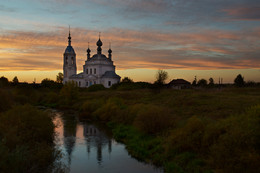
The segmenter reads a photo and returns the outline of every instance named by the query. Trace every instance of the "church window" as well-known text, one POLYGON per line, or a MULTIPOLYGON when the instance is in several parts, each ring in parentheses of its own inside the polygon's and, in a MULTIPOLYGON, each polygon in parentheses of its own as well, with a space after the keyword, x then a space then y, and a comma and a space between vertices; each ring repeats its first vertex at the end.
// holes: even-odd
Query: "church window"
POLYGON ((74 59, 75 58, 71 57, 71 62, 73 66, 74 63, 74 59))
POLYGON ((94 68, 94 74, 96 74, 96 68, 94 68))
POLYGON ((65 60, 65 64, 68 64, 68 57, 66 57, 65 60))
POLYGON ((111 86, 111 81, 108 81, 108 86, 111 86))
POLYGON ((86 74, 88 74, 88 69, 86 69, 86 74))
POLYGON ((90 74, 92 74, 92 69, 90 69, 90 74))

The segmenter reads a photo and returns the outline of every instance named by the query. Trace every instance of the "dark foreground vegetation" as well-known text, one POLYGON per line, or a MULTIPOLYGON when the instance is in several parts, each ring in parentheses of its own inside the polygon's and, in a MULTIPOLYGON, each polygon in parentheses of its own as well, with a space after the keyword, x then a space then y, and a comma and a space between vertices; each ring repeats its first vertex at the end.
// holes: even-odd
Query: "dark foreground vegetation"
POLYGON ((94 120, 105 123, 111 128, 115 138, 119 141, 125 143, 130 154, 140 160, 163 167, 166 172, 217 172, 221 173, 244 172, 260 172, 259 162, 260 158, 260 87, 239 87, 229 86, 220 88, 216 87, 182 90, 165 89, 159 86, 145 83, 135 83, 131 82, 114 86, 110 89, 106 89, 99 85, 95 85, 87 89, 81 89, 70 83, 62 87, 34 86, 35 85, 5 87, 0 89, 0 112, 0 164, 0 172, 21 163, 26 170, 43 168, 55 158, 48 153, 56 153, 53 149, 53 136, 49 135, 53 132, 53 125, 48 124, 52 121, 27 103, 35 106, 40 105, 62 109, 73 109, 79 111, 79 119, 94 120), (38 161, 32 168, 28 168, 24 157, 38 161), (33 129, 30 133, 25 130, 33 129), (31 152, 36 153, 31 156, 31 152), (43 137, 38 139, 39 135, 43 137), (31 144, 39 144, 37 146, 31 144))

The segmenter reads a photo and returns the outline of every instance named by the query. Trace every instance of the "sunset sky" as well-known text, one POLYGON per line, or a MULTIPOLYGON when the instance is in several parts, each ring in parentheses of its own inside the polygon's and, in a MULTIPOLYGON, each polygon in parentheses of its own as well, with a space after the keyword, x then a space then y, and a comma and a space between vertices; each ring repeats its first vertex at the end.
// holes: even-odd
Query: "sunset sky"
POLYGON ((96 43, 100 31, 103 44, 103 52, 106 56, 110 41, 113 52, 112 58, 116 66, 117 73, 122 77, 128 76, 136 81, 154 82, 157 69, 165 69, 169 74, 169 79, 183 78, 191 82, 196 75, 198 79, 203 78, 208 79, 212 76, 217 83, 219 77, 223 78, 224 83, 232 82, 238 74, 242 74, 246 81, 252 80, 260 83, 260 0, 255 0, 0 0, 0 77, 4 76, 12 80, 15 75, 21 81, 33 82, 34 77, 38 83, 44 78, 55 79, 57 73, 63 71, 63 54, 67 45, 69 25, 71 26, 72 45, 77 55, 77 64, 78 72, 83 71, 82 66, 86 59, 86 50, 90 41, 91 56, 96 53, 96 43))

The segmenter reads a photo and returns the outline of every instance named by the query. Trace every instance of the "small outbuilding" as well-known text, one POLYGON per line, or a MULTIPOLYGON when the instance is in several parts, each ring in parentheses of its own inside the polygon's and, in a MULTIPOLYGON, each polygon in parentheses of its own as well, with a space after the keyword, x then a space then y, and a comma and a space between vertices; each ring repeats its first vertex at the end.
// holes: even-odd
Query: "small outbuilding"
POLYGON ((172 80, 172 81, 168 83, 168 87, 174 89, 187 89, 191 88, 191 83, 183 79, 176 79, 172 80))

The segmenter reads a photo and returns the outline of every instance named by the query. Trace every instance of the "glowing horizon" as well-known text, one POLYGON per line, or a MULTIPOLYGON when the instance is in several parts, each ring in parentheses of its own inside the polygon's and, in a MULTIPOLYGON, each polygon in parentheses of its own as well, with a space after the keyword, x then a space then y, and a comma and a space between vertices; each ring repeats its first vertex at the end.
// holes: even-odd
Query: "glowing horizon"
POLYGON ((227 83, 232 83, 236 75, 240 74, 250 81, 260 82, 260 22, 259 7, 260 3, 256 0, 205 1, 199 0, 186 2, 179 0, 165 0, 161 1, 153 0, 132 0, 128 1, 118 0, 107 1, 103 0, 84 0, 66 1, 55 0, 37 1, 27 0, 23 1, 11 0, 0 5, 0 76, 4 76, 11 80, 16 75, 20 81, 33 82, 35 77, 38 83, 44 78, 55 79, 58 72, 62 72, 63 54, 67 45, 68 29, 68 24, 71 24, 72 45, 77 55, 77 63, 78 71, 82 72, 82 67, 86 59, 86 50, 90 41, 91 56, 96 53, 96 42, 98 38, 98 32, 101 32, 101 39, 103 43, 103 52, 106 56, 110 41, 112 45, 112 59, 115 63, 117 72, 122 78, 127 76, 136 81, 153 82, 156 70, 161 69, 168 71, 169 79, 183 78, 189 81, 193 80, 195 76, 206 79, 213 77, 216 82, 220 76, 227 83))

